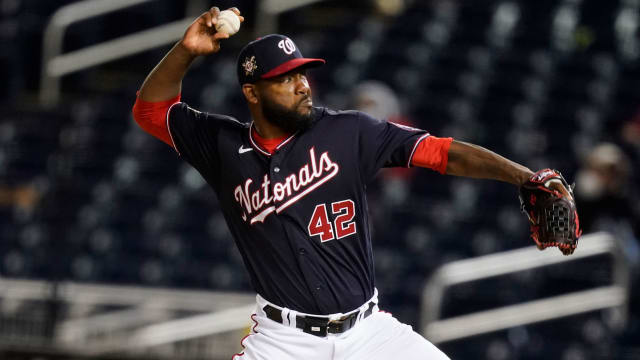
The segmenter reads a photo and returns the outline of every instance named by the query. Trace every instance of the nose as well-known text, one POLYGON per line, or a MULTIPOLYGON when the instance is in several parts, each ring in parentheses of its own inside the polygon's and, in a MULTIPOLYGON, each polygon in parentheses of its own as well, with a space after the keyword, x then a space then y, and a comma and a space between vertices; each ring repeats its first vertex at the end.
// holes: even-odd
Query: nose
POLYGON ((297 74, 296 79, 296 93, 298 94, 302 94, 309 95, 311 90, 308 82, 305 75, 297 74))

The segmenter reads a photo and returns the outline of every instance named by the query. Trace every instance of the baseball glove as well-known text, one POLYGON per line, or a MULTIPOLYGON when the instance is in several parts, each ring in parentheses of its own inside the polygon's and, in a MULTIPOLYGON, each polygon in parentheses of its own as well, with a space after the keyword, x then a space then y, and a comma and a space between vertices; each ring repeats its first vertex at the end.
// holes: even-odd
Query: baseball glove
POLYGON ((522 210, 527 216, 530 223, 531 237, 540 250, 550 247, 557 247, 565 255, 571 255, 577 246, 578 240, 582 233, 579 222, 575 201, 573 195, 572 188, 558 171, 550 169, 544 169, 535 173, 520 187, 519 194, 522 210))

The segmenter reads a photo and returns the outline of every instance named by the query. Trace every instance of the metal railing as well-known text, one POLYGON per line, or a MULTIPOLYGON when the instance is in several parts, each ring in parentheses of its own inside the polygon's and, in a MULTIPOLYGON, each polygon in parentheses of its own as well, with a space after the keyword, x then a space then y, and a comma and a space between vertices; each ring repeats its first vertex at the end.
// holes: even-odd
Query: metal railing
MULTIPOLYGON (((60 8, 52 15, 44 31, 41 77, 39 98, 42 105, 47 106, 55 105, 59 101, 60 91, 60 78, 68 74, 141 52, 176 41, 180 38, 186 28, 193 20, 192 16, 160 26, 76 50, 62 55, 65 32, 69 26, 75 23, 104 15, 138 5, 151 2, 156 0, 86 0, 67 5, 60 8)), ((198 0, 191 0, 187 2, 187 9, 192 9, 191 3, 198 0)))
POLYGON ((630 281, 630 269, 619 243, 615 238, 605 232, 582 236, 578 248, 572 256, 564 256, 558 251, 540 251, 533 247, 513 250, 445 264, 434 273, 423 290, 421 327, 423 335, 435 344, 532 323, 608 308, 614 308, 621 312, 621 319, 626 319, 630 281), (591 289, 473 313, 444 319, 440 319, 443 298, 447 289, 455 285, 536 268, 574 261, 603 254, 610 254, 613 258, 613 284, 591 289))
MULTIPOLYGON (((60 80, 63 76, 105 63, 175 42, 181 38, 185 30, 198 14, 206 10, 203 0, 190 0, 186 2, 187 17, 173 22, 86 47, 63 54, 64 35, 69 26, 75 23, 107 14, 134 6, 151 2, 156 0, 86 0, 64 6, 57 10, 50 19, 44 31, 43 51, 39 99, 41 104, 46 107, 57 104, 60 97, 60 80)), ((314 3, 322 0, 266 0, 260 2, 258 7, 256 33, 261 34, 273 32, 277 27, 277 14, 314 3)))
POLYGON ((27 346, 46 345, 53 349, 63 349, 66 353, 82 356, 93 356, 115 353, 139 354, 148 353, 158 357, 176 357, 176 350, 181 352, 181 358, 213 358, 217 351, 230 354, 238 350, 240 338, 251 322, 250 315, 255 307, 255 294, 155 288, 90 284, 80 284, 69 282, 56 283, 36 280, 16 280, 0 278, 0 301, 3 305, 3 312, 0 318, 0 345, 27 346), (54 304, 63 311, 53 318, 47 319, 46 311, 54 304), (39 309, 33 314, 19 311, 27 304, 31 309, 39 309), (225 341, 230 337, 234 341, 225 341), (13 311, 10 304, 15 304, 13 311), (51 331, 46 330, 52 325, 51 331))

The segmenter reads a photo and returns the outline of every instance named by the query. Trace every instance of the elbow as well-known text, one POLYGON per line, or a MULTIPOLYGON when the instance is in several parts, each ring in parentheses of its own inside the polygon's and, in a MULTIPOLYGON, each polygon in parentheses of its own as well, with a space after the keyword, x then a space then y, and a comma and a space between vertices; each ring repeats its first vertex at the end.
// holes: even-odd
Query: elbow
POLYGON ((143 122, 144 117, 142 115, 141 107, 139 98, 136 98, 136 101, 133 106, 131 110, 131 112, 133 119, 140 127, 144 129, 143 122))
POLYGON ((462 176, 465 175, 464 171, 462 170, 463 168, 458 160, 449 156, 448 160, 446 164, 446 167, 443 174, 450 175, 458 176, 462 176))
POLYGON ((137 98, 132 110, 132 116, 134 120, 142 130, 173 147, 173 143, 166 124, 166 118, 171 104, 176 103, 171 101, 158 103, 151 103, 137 98))
POLYGON ((131 110, 132 116, 137 125, 146 132, 151 133, 154 124, 154 120, 159 120, 159 113, 154 114, 153 109, 150 109, 148 105, 145 109, 145 105, 138 97, 131 110))

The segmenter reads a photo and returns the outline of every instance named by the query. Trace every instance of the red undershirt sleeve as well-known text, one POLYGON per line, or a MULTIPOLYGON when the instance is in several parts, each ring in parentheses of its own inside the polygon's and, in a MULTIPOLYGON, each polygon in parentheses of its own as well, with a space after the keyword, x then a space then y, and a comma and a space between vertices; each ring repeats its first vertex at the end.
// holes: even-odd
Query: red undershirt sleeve
POLYGON ((432 169, 442 174, 445 174, 448 160, 448 152, 453 138, 440 138, 433 136, 428 136, 419 143, 411 159, 411 165, 421 167, 432 169))
POLYGON ((151 102, 145 101, 137 97, 136 101, 132 109, 133 117, 140 127, 148 133, 159 139, 172 147, 174 146, 170 136, 167 124, 167 112, 172 105, 178 102, 180 102, 181 94, 179 94, 175 97, 164 101, 156 102, 151 102))

